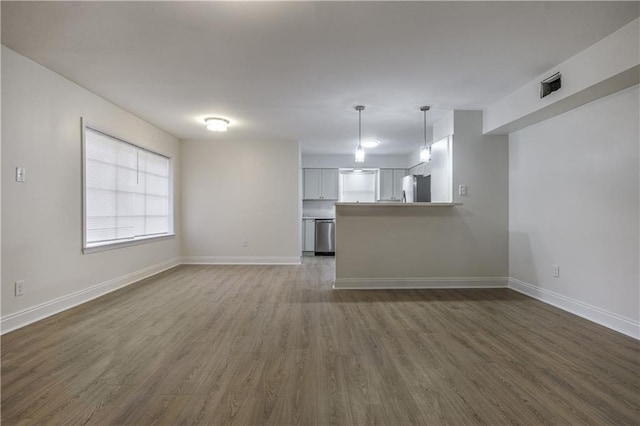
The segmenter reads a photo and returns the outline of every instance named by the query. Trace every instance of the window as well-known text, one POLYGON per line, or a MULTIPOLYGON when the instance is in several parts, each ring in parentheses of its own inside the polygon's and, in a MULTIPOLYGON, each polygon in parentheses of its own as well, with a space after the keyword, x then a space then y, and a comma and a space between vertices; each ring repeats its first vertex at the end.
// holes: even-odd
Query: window
POLYGON ((85 252, 93 248, 135 242, 155 237, 167 236, 172 234, 170 159, 164 156, 136 146, 88 126, 84 125, 84 246, 85 252))
POLYGON ((376 202, 376 192, 377 170, 367 169, 362 170, 340 170, 340 179, 339 183, 340 193, 339 198, 340 202, 376 202))

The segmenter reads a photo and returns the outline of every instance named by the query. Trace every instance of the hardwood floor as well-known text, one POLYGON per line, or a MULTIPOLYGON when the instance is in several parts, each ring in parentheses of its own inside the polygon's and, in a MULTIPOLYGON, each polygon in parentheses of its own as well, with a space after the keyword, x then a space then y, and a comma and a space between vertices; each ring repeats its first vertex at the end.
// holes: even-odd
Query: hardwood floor
POLYGON ((333 259, 306 258, 303 266, 182 266, 2 337, 2 424, 222 424, 327 425, 374 424, 383 425, 554 424, 638 425, 640 417, 640 342, 506 289, 458 290, 332 291, 333 259))

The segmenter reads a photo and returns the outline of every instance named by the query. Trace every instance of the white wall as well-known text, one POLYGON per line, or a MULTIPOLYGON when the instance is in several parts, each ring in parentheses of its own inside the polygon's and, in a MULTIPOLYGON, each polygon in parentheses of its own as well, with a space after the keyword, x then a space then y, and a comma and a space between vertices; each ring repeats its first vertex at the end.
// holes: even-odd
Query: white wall
MULTIPOLYGON (((175 184, 179 188, 179 140, 60 76, 3 46, 2 51, 2 221, 2 311, 3 331, 83 300, 177 263, 180 249, 178 238, 86 255, 82 255, 81 154, 81 133, 80 118, 84 117, 93 124, 141 145, 173 157, 175 184), (16 166, 26 167, 27 183, 16 183, 14 176, 16 166), (25 295, 14 297, 15 280, 25 280, 25 295), (64 299, 43 307, 47 303, 59 298, 64 299), (28 315, 18 314, 27 311, 28 315)), ((180 231, 179 194, 175 191, 175 205, 176 233, 180 231)))
POLYGON ((640 17, 631 22, 578 54, 549 70, 510 94, 485 107, 484 122, 484 131, 504 134, 518 130, 604 96, 634 85, 640 81, 640 17), (562 73, 562 88, 540 100, 540 81, 556 72, 562 73))
POLYGON ((508 137, 504 135, 482 135, 482 111, 454 111, 454 133, 452 145, 453 159, 453 202, 464 203, 460 209, 464 212, 465 220, 474 237, 468 243, 478 252, 474 261, 482 260, 491 264, 493 269, 507 272, 508 258, 508 137), (459 185, 467 185, 467 195, 462 196, 457 193, 459 185))
POLYGON ((582 304, 587 316, 604 314, 603 323, 631 334, 628 328, 623 330, 625 318, 637 325, 640 315, 639 230, 639 143, 640 91, 635 86, 509 135, 509 208, 510 276, 540 292, 541 298, 558 296, 570 299, 564 302, 582 304), (560 278, 552 277, 552 264, 560 265, 560 278))
POLYGON ((191 141, 182 141, 182 204, 183 230, 182 249, 183 259, 189 263, 295 263, 300 261, 300 231, 299 144, 294 141, 191 141), (243 240, 248 240, 248 247, 242 247, 243 240))
MULTIPOLYGON (((2 197, 0 193, 0 334, 2 331, 1 319, 2 317, 2 302, 3 298, 2 293, 2 289, 4 280, 2 277, 2 215, 2 197)), ((0 189, 4 179, 1 178, 3 174, 2 159, 2 144, 0 143, 0 189)), ((2 71, 2 52, 0 52, 0 99, 2 92, 2 77, 1 79, 2 71)), ((2 141, 1 129, 2 129, 2 103, 0 100, 0 142, 2 141)), ((1 6, 0 9, 1 12, 1 6)))
POLYGON ((454 133, 454 113, 455 112, 451 111, 446 114, 438 121, 434 123, 433 130, 433 140, 438 141, 454 133))
POLYGON ((445 137, 431 145, 431 160, 429 163, 429 168, 431 175, 431 202, 451 202, 453 193, 452 184, 452 162, 451 137, 445 137))

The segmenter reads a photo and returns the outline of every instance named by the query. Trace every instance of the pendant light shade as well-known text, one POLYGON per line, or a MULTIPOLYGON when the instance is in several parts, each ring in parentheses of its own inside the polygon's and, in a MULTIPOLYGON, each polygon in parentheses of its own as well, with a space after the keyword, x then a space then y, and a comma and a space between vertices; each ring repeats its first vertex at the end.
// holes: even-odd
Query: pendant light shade
POLYGON ((361 115, 362 109, 363 111, 365 107, 361 105, 359 105, 354 108, 358 111, 359 117, 359 140, 358 145, 355 152, 355 161, 356 163, 360 163, 364 162, 365 158, 365 152, 361 142, 361 115))
POLYGON ((355 153, 355 162, 360 163, 364 162, 365 156, 364 148, 360 145, 358 145, 358 146, 355 153))
POLYGON ((421 162, 429 162, 431 159, 431 151, 430 146, 427 146, 426 120, 426 112, 430 110, 430 106, 424 106, 419 109, 423 112, 424 118, 423 122, 424 126, 424 145, 420 149, 420 154, 419 158, 421 162))
POLYGON ((420 159, 419 157, 420 162, 429 162, 431 158, 430 147, 424 146, 423 145, 420 149, 420 159))

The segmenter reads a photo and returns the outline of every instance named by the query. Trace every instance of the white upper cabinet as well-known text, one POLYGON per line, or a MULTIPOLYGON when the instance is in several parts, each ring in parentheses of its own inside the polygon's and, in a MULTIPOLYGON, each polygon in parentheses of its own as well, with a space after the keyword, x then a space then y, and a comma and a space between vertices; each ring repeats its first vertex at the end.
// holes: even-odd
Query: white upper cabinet
POLYGON ((339 173, 338 169, 321 169, 321 193, 322 199, 333 200, 338 200, 339 189, 338 186, 338 177, 339 173))
POLYGON ((305 168, 303 171, 303 199, 308 200, 338 200, 338 169, 310 169, 305 168))
POLYGON ((321 169, 303 169, 303 199, 321 199, 321 169))
POLYGON ((405 169, 380 169, 380 194, 379 201, 402 201, 402 180, 404 176, 408 175, 408 171, 405 169))

